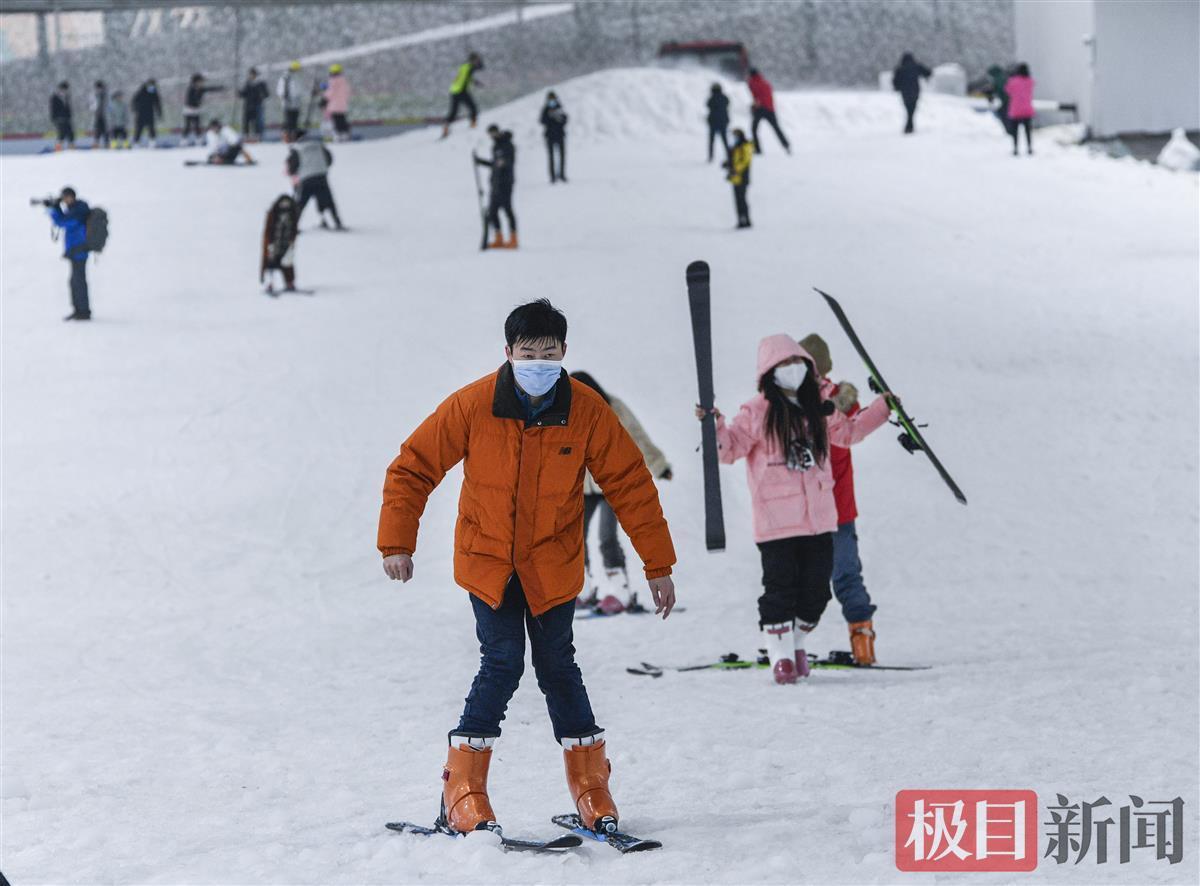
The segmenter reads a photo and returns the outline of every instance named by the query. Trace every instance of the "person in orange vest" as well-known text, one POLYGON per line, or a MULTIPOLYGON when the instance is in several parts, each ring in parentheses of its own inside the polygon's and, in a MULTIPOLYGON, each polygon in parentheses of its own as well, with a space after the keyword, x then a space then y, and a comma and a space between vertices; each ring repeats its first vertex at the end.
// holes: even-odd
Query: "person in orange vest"
POLYGON ((411 434, 387 470, 377 543, 388 578, 405 582, 413 578, 418 526, 430 494, 452 467, 463 461, 463 479, 455 537, 454 580, 469 593, 482 659, 457 727, 450 732, 438 827, 459 833, 498 829, 487 789, 488 766, 507 706, 523 674, 527 633, 539 686, 545 696, 554 737, 562 745, 568 786, 583 824, 600 834, 617 830, 618 812, 609 789, 610 768, 603 729, 598 726, 574 654, 572 627, 576 597, 584 586, 584 474, 589 471, 601 488, 642 561, 655 612, 667 618, 676 602, 671 573, 676 554, 653 480, 639 448, 599 393, 571 378, 561 366, 566 353, 567 318, 545 298, 515 308, 505 321, 505 361, 499 369, 453 393, 411 434))

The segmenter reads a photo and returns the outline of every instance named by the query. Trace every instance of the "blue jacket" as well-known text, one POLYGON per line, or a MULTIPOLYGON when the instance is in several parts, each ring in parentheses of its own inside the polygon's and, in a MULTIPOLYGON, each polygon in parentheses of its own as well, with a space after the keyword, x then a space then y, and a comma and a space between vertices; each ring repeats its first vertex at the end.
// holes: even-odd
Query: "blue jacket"
POLYGON ((86 220, 90 210, 88 203, 77 199, 68 211, 64 213, 59 205, 50 206, 48 210, 55 225, 64 229, 64 256, 73 260, 86 259, 88 254, 83 248, 86 237, 86 220))

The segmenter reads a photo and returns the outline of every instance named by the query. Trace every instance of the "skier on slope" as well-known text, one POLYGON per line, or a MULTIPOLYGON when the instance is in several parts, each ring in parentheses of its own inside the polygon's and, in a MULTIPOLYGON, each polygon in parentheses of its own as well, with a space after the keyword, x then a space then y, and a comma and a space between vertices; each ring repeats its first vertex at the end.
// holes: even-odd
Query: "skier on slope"
POLYGON ((548 91, 540 116, 540 123, 543 128, 548 158, 550 180, 552 184, 558 181, 567 182, 565 175, 565 129, 568 117, 554 91, 548 91), (558 162, 554 162, 556 153, 558 162))
POLYGON ((469 115, 470 125, 473 129, 477 124, 478 109, 470 91, 472 85, 484 85, 474 79, 475 73, 485 68, 479 53, 470 52, 466 61, 459 67, 450 89, 451 102, 441 138, 448 137, 451 125, 457 118, 460 106, 465 106, 469 115))
POLYGON ((518 246, 517 226, 512 204, 513 189, 515 184, 515 149, 512 132, 502 130, 494 124, 488 127, 487 131, 493 142, 492 160, 474 157, 475 164, 491 168, 489 204, 487 215, 488 224, 494 229, 494 238, 487 248, 494 249, 506 248, 515 250, 518 246), (509 224, 510 238, 507 242, 503 239, 500 217, 501 210, 505 213, 509 224))
POLYGON ((185 95, 183 114, 184 125, 181 135, 183 142, 188 145, 203 141, 204 137, 200 122, 204 97, 209 92, 223 91, 225 87, 221 85, 207 85, 206 79, 202 73, 194 73, 190 79, 185 95))
POLYGON ((300 213, 293 196, 284 194, 279 196, 269 209, 265 222, 260 270, 260 282, 266 282, 266 294, 277 297, 274 285, 274 271, 278 270, 282 274, 285 292, 295 292, 295 244, 300 213))
MULTIPOLYGON (((618 537, 616 516, 589 472, 584 478, 584 553, 587 572, 591 576, 590 559, 587 542, 590 524, 594 515, 599 517, 600 547, 606 579, 609 586, 618 584, 621 596, 609 594, 601 599, 597 585, 593 584, 586 595, 582 595, 575 600, 578 608, 600 607, 606 614, 615 614, 625 610, 639 608, 636 592, 630 593, 625 554, 618 537)), ((621 400, 605 391, 589 373, 575 370, 570 376, 596 391, 608 403, 622 425, 637 445, 652 476, 658 479, 669 481, 673 475, 672 469, 664 454, 654 443, 628 406, 621 400)))
POLYGON ((351 130, 348 118, 348 111, 351 89, 342 65, 335 63, 329 67, 329 78, 322 90, 322 100, 325 112, 331 120, 336 142, 349 141, 351 137, 351 130))
POLYGON ((284 134, 296 132, 300 127, 300 115, 302 96, 302 89, 298 76, 302 66, 299 61, 292 61, 280 77, 277 83, 276 92, 283 108, 283 130, 284 134))
MULTIPOLYGON (((806 638, 816 626, 830 597, 830 581, 833 568, 833 537, 838 519, 829 445, 852 446, 887 421, 890 394, 885 394, 854 416, 842 415, 821 391, 812 356, 787 334, 776 334, 761 340, 758 351, 756 382, 759 394, 745 403, 731 423, 714 407, 721 462, 728 464, 745 457, 752 501, 755 540, 761 553, 764 592, 758 599, 760 629, 765 633, 775 683, 790 684, 809 673, 806 638)), ((703 418, 704 411, 697 407, 697 418, 703 418)))
POLYGON ((330 214, 335 229, 340 231, 345 229, 340 219, 328 180, 328 171, 333 162, 332 154, 318 136, 307 134, 302 130, 297 133, 285 135, 284 139, 290 146, 285 168, 294 185, 298 202, 297 223, 309 200, 316 198, 321 228, 330 227, 325 218, 326 211, 330 214))
POLYGON ((563 749, 568 787, 584 825, 601 833, 616 830, 618 812, 608 787, 610 769, 603 730, 597 725, 573 651, 574 599, 583 587, 583 476, 586 469, 596 478, 641 557, 656 610, 666 618, 676 602, 670 571, 676 556, 654 482, 635 443, 599 394, 563 372, 567 327, 565 316, 544 299, 516 307, 505 321, 506 361, 499 370, 453 393, 405 442, 387 472, 377 540, 385 571, 391 580, 411 580, 419 520, 431 492, 458 461, 464 463, 454 557, 455 581, 470 593, 482 659, 457 728, 450 732, 439 826, 461 833, 497 827, 487 791, 488 768, 502 718, 523 672, 527 631, 539 686, 545 695, 554 736, 563 749))
POLYGON ((914 130, 914 117, 921 89, 920 80, 929 78, 932 74, 930 69, 916 60, 911 52, 904 52, 900 62, 894 71, 892 81, 894 90, 900 93, 907 114, 904 134, 912 134, 914 130))
POLYGON ((134 94, 131 100, 130 105, 133 112, 135 125, 133 143, 140 144, 143 131, 147 131, 149 136, 149 146, 156 146, 156 125, 158 120, 162 115, 162 105, 155 78, 150 78, 144 82, 134 94))
POLYGON ((761 142, 758 136, 758 127, 763 120, 767 121, 773 129, 786 152, 790 154, 790 145, 780 126, 776 117, 772 86, 756 67, 749 70, 748 86, 752 96, 752 117, 751 138, 754 144, 755 153, 761 153, 761 142))
POLYGON ((729 160, 730 148, 727 132, 729 123, 728 98, 724 93, 719 83, 713 83, 707 103, 708 145, 708 162, 712 162, 714 158, 714 143, 718 136, 725 150, 725 158, 729 160))
MULTIPOLYGON (((856 663, 863 665, 875 665, 873 615, 876 610, 863 580, 856 525, 857 512, 855 496, 853 463, 851 449, 830 444, 830 459, 837 513, 837 529, 833 536, 832 588, 848 625, 852 654, 856 663)), ((832 367, 828 344, 814 332, 801 340, 800 344, 812 357, 823 395, 832 401, 840 414, 852 418, 861 411, 857 389, 847 381, 833 383, 829 377, 832 367)))
POLYGON ((733 130, 734 143, 728 158, 722 165, 728 171, 726 177, 732 186, 738 219, 737 229, 751 228, 747 198, 747 193, 750 180, 750 168, 756 143, 747 140, 744 131, 739 128, 733 130))

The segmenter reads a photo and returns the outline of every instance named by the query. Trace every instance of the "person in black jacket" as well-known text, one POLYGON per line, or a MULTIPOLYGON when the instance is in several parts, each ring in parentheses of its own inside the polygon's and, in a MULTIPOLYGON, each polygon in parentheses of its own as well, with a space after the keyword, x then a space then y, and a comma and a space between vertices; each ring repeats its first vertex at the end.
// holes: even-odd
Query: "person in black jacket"
POLYGON ((708 142, 708 162, 712 162, 714 158, 714 141, 719 136, 728 161, 730 150, 727 134, 729 119, 728 109, 729 101, 719 83, 713 83, 707 103, 708 114, 707 119, 709 129, 708 142))
POLYGON ((94 84, 93 95, 90 102, 90 107, 93 117, 93 148, 109 148, 109 129, 107 119, 108 93, 105 81, 97 80, 94 84))
POLYGON ((515 180, 515 148, 513 144, 511 131, 503 131, 494 124, 486 129, 493 141, 492 160, 475 157, 475 163, 491 168, 490 185, 490 199, 487 218, 490 226, 494 228, 495 234, 488 248, 517 248, 517 227, 512 205, 512 197, 515 180), (505 241, 502 235, 500 216, 502 209, 507 217, 510 231, 510 240, 505 241))
POLYGON ((912 134, 914 130, 914 116, 920 93, 920 80, 931 76, 931 69, 916 61, 911 52, 905 52, 898 66, 894 71, 892 81, 894 90, 900 93, 907 113, 907 118, 903 134, 912 134))
POLYGON ((134 144, 140 143, 143 130, 148 131, 151 145, 155 144, 156 136, 156 122, 162 115, 162 106, 155 79, 151 78, 144 82, 131 99, 131 106, 134 113, 135 127, 134 144))
POLYGON ((238 92, 239 97, 243 99, 243 124, 242 131, 245 136, 255 135, 257 140, 261 140, 265 126, 265 103, 269 95, 269 90, 265 82, 259 79, 257 70, 253 67, 249 69, 247 81, 238 92))
POLYGON ((568 118, 554 91, 549 91, 540 116, 540 122, 543 127, 548 157, 551 184, 559 181, 566 183, 565 170, 565 128, 568 118), (556 152, 558 157, 557 166, 555 160, 556 152))
POLYGON ((181 137, 189 146, 193 141, 204 142, 204 132, 201 126, 202 103, 205 95, 210 92, 222 91, 225 87, 221 85, 208 85, 205 76, 200 73, 194 73, 190 79, 185 95, 183 114, 184 125, 181 137))
POLYGON ((72 108, 68 81, 61 81, 50 98, 50 118, 56 130, 55 150, 61 150, 65 145, 74 148, 75 136, 72 117, 72 108))

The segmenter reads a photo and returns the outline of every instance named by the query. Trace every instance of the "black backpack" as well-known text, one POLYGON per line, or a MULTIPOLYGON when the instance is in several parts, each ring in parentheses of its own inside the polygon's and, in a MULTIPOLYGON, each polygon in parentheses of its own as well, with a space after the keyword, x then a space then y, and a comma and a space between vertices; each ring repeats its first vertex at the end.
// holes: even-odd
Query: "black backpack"
POLYGON ((102 252, 107 242, 108 236, 108 217, 106 211, 102 208, 92 206, 86 219, 84 249, 88 252, 102 252))

